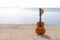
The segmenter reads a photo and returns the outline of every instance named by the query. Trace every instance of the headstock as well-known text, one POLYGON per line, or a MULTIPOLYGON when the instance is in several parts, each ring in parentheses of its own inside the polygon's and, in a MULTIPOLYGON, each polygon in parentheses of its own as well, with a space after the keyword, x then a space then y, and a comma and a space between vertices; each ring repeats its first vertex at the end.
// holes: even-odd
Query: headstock
POLYGON ((45 11, 41 8, 39 8, 39 15, 41 16, 44 12, 45 11))

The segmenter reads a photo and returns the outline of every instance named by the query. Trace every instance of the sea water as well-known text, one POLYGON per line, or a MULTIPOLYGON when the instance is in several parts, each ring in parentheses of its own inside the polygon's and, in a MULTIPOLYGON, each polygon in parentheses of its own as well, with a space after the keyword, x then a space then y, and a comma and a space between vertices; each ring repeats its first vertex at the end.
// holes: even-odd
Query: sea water
MULTIPOLYGON (((22 8, 24 9, 16 8, 0 8, 0 23, 5 24, 37 24, 35 23, 39 21, 39 9, 37 8, 22 8)), ((42 16, 42 21, 46 23, 44 24, 60 24, 60 8, 43 8, 44 10, 44 14, 42 16)))

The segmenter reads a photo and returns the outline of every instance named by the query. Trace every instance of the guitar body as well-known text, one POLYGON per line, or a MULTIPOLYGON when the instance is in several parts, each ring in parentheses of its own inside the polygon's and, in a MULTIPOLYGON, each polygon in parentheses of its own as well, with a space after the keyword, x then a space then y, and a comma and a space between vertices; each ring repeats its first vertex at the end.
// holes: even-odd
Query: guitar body
POLYGON ((39 23, 41 22, 37 22, 37 26, 36 31, 37 34, 41 34, 41 35, 45 33, 44 22, 39 23))
POLYGON ((38 23, 37 21, 37 25, 36 32, 37 34, 41 34, 41 35, 45 33, 44 22, 41 21, 41 17, 44 12, 44 10, 40 8, 39 9, 39 16, 40 18, 38 23))

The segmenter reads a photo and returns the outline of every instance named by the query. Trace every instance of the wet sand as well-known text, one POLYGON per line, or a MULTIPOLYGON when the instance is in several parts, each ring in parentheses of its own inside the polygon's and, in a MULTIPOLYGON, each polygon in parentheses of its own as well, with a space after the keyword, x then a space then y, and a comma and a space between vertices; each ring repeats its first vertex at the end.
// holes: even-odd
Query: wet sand
POLYGON ((36 25, 34 24, 0 24, 0 40, 60 40, 60 25, 45 25, 46 33, 43 35, 37 35, 35 32, 36 25))

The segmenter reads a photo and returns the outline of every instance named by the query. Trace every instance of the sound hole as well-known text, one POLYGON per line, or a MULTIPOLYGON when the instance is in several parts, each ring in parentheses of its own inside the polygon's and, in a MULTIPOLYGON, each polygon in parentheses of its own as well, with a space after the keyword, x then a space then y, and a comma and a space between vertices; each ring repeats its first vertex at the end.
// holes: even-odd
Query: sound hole
POLYGON ((40 25, 39 25, 40 27, 42 26, 40 25))

